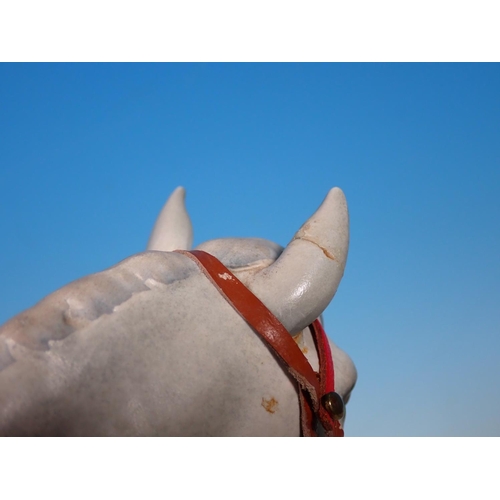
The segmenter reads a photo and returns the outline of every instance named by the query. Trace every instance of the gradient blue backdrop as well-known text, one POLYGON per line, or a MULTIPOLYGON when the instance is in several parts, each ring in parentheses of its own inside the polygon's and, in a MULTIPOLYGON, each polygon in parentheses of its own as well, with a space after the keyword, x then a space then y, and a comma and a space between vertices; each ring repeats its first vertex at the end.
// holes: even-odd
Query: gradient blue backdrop
POLYGON ((334 185, 344 189, 351 216, 351 247, 344 279, 325 315, 328 334, 353 357, 359 372, 358 384, 348 405, 347 435, 420 436, 500 435, 500 66, 496 64, 227 64, 97 65, 83 64, 19 65, 4 64, 0 68, 0 324, 71 280, 103 269, 144 248, 158 212, 173 189, 181 184, 187 188, 187 206, 195 227, 195 243, 222 236, 258 236, 286 244, 334 185))

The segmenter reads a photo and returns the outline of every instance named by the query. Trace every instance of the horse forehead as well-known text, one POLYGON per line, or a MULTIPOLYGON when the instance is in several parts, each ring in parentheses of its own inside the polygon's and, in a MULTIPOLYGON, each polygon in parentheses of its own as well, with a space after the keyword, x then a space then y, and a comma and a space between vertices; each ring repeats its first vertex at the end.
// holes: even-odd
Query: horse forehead
POLYGON ((258 238, 224 238, 206 241, 195 248, 204 251, 213 255, 217 258, 227 267, 234 270, 251 266, 263 266, 268 265, 275 261, 283 251, 283 247, 277 244, 267 240, 258 238))

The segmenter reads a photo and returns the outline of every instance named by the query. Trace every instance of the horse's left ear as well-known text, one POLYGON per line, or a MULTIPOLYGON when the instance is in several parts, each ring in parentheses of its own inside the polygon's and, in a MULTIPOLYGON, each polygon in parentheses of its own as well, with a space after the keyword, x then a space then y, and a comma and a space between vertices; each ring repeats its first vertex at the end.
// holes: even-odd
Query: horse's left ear
POLYGON ((147 246, 147 250, 171 251, 176 250, 191 250, 193 241, 193 230, 191 221, 185 207, 185 189, 182 187, 178 187, 173 192, 162 209, 156 221, 147 246))

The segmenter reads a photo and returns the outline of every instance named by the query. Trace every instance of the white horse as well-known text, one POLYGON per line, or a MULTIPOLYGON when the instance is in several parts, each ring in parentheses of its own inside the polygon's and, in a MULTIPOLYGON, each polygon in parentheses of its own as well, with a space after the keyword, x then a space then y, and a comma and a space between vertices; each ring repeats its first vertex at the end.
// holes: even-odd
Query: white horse
MULTIPOLYGON (((191 249, 193 228, 184 206, 184 188, 177 188, 166 203, 156 222, 146 252, 137 254, 104 271, 80 279, 56 291, 0 327, 0 435, 56 435, 89 436, 119 435, 168 436, 297 436, 301 433, 297 385, 263 341, 222 296, 195 264, 187 256, 171 252, 176 249, 191 249)), ((335 294, 344 271, 348 246, 348 217, 346 201, 341 189, 333 188, 315 214, 305 223, 285 249, 267 240, 234 238, 211 240, 197 247, 218 258, 254 293, 285 326, 317 371, 318 359, 308 325, 320 316, 335 294)), ((330 342, 334 362, 336 390, 346 402, 356 380, 356 370, 348 355, 330 342)))

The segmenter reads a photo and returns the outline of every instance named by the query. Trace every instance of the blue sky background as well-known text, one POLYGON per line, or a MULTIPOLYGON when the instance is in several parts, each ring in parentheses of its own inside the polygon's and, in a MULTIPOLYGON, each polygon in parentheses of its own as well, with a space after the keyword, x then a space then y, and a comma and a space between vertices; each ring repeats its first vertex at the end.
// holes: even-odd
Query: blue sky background
POLYGON ((360 378, 348 407, 347 434, 358 436, 500 436, 500 91, 500 64, 108 64, 0 65, 0 70, 0 324, 73 279, 105 268, 144 248, 160 208, 173 189, 181 184, 187 191, 187 206, 195 228, 195 243, 223 236, 258 236, 286 245, 300 225, 313 213, 333 185, 344 189, 350 209, 351 245, 344 279, 325 315, 327 333, 355 360, 360 378))

